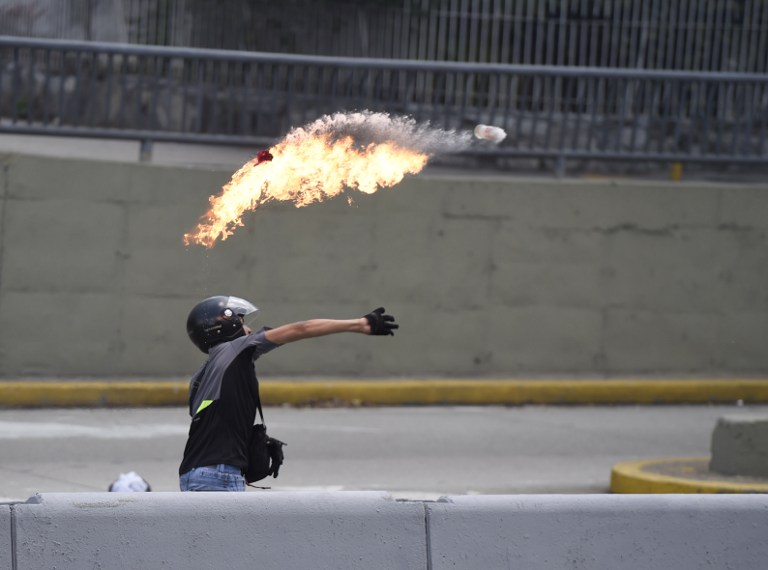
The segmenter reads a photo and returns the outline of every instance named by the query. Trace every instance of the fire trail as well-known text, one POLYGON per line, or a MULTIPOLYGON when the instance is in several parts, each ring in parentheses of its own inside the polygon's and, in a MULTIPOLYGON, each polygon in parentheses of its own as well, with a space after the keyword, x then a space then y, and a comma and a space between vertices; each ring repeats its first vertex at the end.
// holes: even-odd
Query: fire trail
POLYGON ((225 240, 241 225, 244 213, 271 202, 289 202, 301 207, 333 198, 349 189, 367 194, 396 185, 408 174, 417 174, 424 168, 430 158, 438 154, 456 153, 468 148, 472 141, 471 133, 441 130, 405 117, 364 111, 352 113, 339 113, 325 116, 307 125, 292 130, 277 144, 268 151, 263 151, 237 171, 219 194, 209 197, 210 208, 201 218, 195 229, 184 235, 184 243, 212 248, 218 239, 225 240))

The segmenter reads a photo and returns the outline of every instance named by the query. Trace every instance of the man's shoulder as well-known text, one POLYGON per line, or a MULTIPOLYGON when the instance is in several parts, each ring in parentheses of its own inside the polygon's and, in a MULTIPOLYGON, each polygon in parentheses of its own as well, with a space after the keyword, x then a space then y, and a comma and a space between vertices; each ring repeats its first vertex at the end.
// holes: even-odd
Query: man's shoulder
POLYGON ((211 350, 210 357, 215 357, 229 353, 230 355, 235 356, 246 350, 255 350, 257 354, 262 354, 280 346, 268 340, 265 334, 269 327, 264 327, 258 331, 215 346, 211 350))

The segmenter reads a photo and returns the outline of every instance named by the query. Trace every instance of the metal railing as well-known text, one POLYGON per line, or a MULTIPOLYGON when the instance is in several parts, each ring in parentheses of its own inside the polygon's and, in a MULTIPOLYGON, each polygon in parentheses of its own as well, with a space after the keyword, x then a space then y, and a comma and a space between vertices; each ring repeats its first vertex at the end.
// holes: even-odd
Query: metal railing
POLYGON ((26 39, 0 36, 0 132, 30 133, 139 139, 145 141, 211 142, 256 145, 271 144, 291 129, 328 113, 366 109, 410 116, 444 129, 470 129, 479 122, 505 127, 509 136, 500 146, 487 146, 482 152, 500 156, 566 159, 573 158, 763 163, 768 159, 768 74, 654 71, 598 68, 456 63, 306 56, 26 39))
POLYGON ((6 0, 0 4, 0 34, 155 45, 285 53, 441 61, 712 71, 768 72, 768 2, 761 0, 312 0, 263 1, 250 0, 6 0))

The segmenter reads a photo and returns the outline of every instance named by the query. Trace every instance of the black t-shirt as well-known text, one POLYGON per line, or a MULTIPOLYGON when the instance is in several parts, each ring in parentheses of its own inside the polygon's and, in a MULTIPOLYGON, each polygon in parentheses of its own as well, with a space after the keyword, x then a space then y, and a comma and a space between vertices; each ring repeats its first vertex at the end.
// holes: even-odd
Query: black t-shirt
POLYGON ((253 362, 261 355, 279 346, 264 337, 265 328, 255 333, 212 347, 209 352, 209 358, 190 381, 190 413, 192 420, 179 475, 197 467, 220 464, 227 464, 245 469, 247 465, 247 452, 248 440, 256 416, 258 392, 258 383, 253 362))

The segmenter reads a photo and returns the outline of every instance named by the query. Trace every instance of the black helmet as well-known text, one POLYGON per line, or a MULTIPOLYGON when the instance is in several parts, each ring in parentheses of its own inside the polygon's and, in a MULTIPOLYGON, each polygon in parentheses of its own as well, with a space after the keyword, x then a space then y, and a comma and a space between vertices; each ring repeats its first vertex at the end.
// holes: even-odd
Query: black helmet
POLYGON ((246 315, 255 314, 258 310, 253 304, 241 298, 232 296, 214 296, 199 302, 190 312, 187 321, 187 332, 193 343, 206 354, 211 347, 222 342, 229 341, 244 335, 243 319, 246 315))

